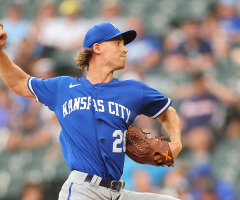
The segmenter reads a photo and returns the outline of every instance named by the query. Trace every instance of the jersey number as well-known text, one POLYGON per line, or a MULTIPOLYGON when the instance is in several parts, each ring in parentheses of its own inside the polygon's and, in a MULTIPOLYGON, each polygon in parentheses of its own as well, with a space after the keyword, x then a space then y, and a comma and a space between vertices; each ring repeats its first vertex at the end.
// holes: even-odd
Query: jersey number
POLYGON ((121 153, 126 151, 126 145, 125 141, 126 135, 127 130, 124 131, 124 133, 120 130, 115 130, 113 134, 113 138, 114 137, 118 138, 114 140, 116 141, 113 142, 113 152, 116 153, 121 153), (118 146, 120 145, 120 143, 121 145, 123 141, 123 148, 118 146))

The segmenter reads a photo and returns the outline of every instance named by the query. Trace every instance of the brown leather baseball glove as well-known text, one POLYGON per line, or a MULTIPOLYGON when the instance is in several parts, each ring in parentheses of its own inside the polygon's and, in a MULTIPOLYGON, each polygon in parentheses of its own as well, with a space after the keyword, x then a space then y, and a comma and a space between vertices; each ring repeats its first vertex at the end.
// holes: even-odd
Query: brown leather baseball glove
POLYGON ((140 129, 139 129, 133 125, 130 125, 127 131, 126 140, 126 154, 133 160, 138 163, 143 164, 149 164, 157 166, 167 166, 169 167, 174 165, 174 160, 168 142, 163 140, 165 138, 169 136, 150 138, 146 135, 149 134, 144 132, 140 129), (155 157, 159 157, 160 155, 161 161, 159 164, 159 158, 157 161, 155 157))

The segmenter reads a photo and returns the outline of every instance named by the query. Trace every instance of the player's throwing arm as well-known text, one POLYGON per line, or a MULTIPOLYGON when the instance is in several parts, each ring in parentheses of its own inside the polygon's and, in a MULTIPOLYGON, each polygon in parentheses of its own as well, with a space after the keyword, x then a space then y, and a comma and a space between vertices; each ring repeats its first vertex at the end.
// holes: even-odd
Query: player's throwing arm
POLYGON ((0 72, 1 76, 8 87, 14 92, 19 95, 27 97, 31 97, 34 98, 33 94, 29 91, 27 84, 27 83, 29 76, 24 72, 16 65, 11 61, 5 52, 3 48, 6 42, 7 38, 7 33, 4 31, 2 22, 1 24, 0 22, 0 72))

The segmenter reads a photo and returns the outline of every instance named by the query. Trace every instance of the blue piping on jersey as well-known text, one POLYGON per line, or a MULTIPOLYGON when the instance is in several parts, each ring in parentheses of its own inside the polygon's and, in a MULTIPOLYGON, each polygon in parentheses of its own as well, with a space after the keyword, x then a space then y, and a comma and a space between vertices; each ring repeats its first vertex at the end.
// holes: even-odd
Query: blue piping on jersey
POLYGON ((66 200, 70 200, 71 194, 71 190, 73 183, 74 182, 72 182, 69 188, 69 192, 68 199, 66 200))

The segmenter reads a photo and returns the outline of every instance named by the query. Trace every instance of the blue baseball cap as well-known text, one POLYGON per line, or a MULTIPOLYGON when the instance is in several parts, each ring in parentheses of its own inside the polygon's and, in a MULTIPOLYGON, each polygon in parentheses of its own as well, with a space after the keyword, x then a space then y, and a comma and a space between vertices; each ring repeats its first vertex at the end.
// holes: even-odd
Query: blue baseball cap
POLYGON ((117 26, 112 23, 108 22, 107 22, 96 25, 88 30, 83 41, 83 47, 92 49, 94 44, 96 43, 100 43, 109 40, 118 36, 121 35, 123 36, 124 42, 125 45, 131 42, 135 39, 137 34, 136 31, 132 30, 130 30, 123 32, 120 31, 117 26))

